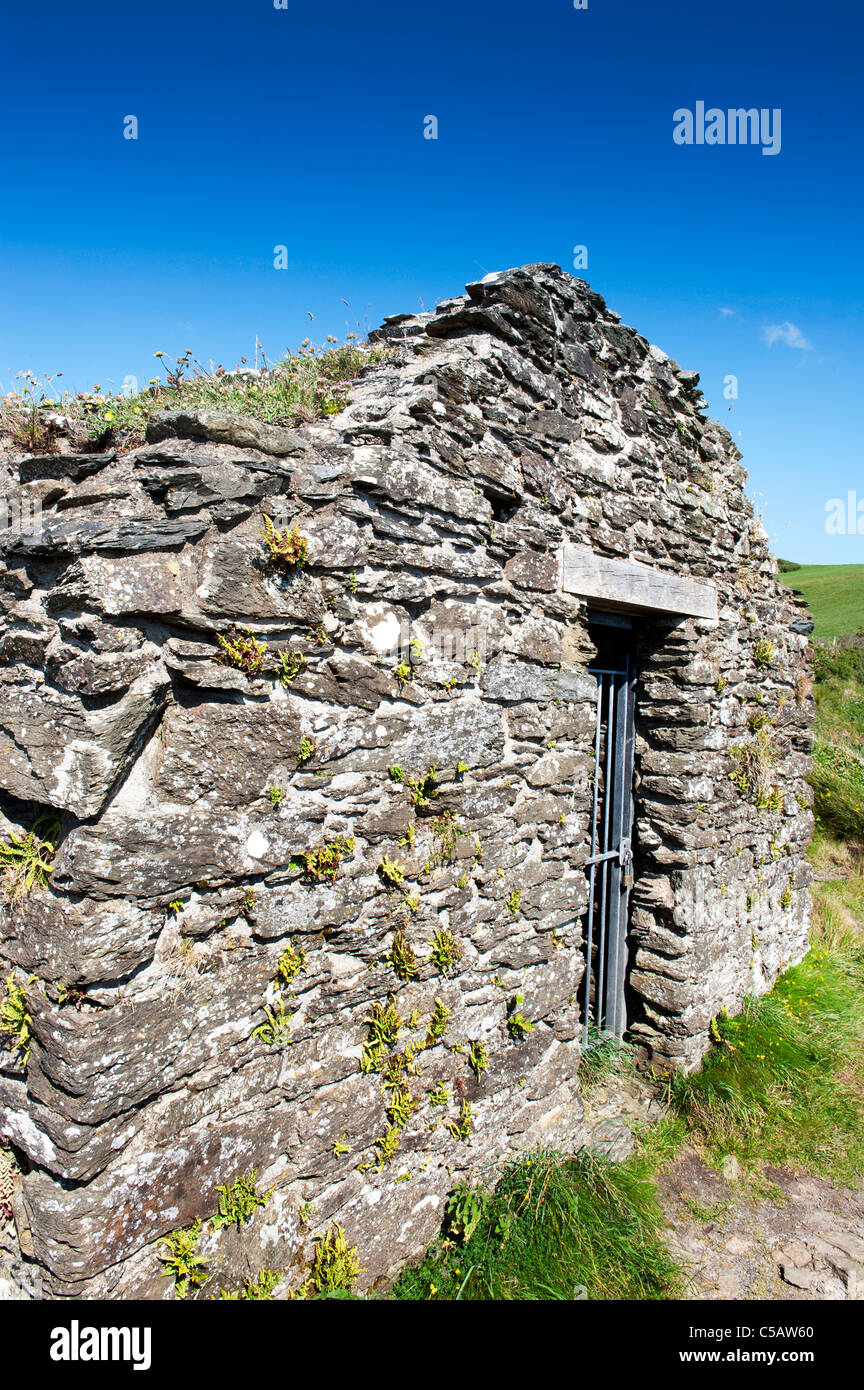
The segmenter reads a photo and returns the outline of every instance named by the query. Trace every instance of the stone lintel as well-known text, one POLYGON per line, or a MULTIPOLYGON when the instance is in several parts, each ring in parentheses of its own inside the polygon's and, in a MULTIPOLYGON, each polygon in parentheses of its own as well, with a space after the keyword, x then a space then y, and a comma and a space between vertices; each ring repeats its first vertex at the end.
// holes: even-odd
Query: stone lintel
POLYGON ((711 619, 717 618, 716 588, 713 584, 700 582, 634 562, 611 559, 588 550, 565 545, 563 549, 562 572, 562 585, 564 592, 590 598, 610 607, 659 612, 711 619))

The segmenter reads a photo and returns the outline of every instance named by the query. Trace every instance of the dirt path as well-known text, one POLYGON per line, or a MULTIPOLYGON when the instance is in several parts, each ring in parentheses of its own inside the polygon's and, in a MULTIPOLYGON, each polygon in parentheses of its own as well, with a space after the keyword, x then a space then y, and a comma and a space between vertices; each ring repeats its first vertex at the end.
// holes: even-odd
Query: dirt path
POLYGON ((711 1171, 693 1151, 685 1151, 658 1181, 669 1225, 668 1247, 691 1273, 687 1297, 696 1300, 827 1300, 864 1299, 864 1189, 836 1188, 824 1180, 766 1167, 765 1178, 777 1190, 755 1200, 735 1178, 735 1160, 727 1161, 728 1178, 711 1171))

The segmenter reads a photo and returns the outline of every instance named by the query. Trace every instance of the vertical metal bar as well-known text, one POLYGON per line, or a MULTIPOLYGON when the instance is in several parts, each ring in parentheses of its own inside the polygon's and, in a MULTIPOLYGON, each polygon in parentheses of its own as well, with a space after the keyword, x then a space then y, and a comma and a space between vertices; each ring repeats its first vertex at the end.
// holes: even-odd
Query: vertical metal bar
POLYGON ((615 703, 616 707, 616 728, 613 781, 610 790, 612 827, 611 831, 612 845, 619 850, 619 858, 610 862, 609 910, 608 914, 606 992, 604 1011, 607 1029, 619 1037, 623 1031, 623 1001, 621 997, 622 935, 624 923, 622 917, 622 865, 620 853, 625 841, 624 819, 626 792, 626 768, 629 731, 628 720, 630 683, 628 665, 616 681, 615 703))
MULTIPOLYGON (((631 845, 631 857, 627 868, 632 879, 632 841, 634 808, 633 795, 635 732, 636 669, 635 658, 632 652, 628 657, 628 666, 626 686, 626 740, 624 754, 624 780, 622 786, 622 833, 631 845)), ((619 974, 617 994, 620 1012, 618 1034, 622 1036, 627 1024, 625 990, 628 949, 629 906, 630 884, 625 882, 620 899, 620 927, 619 974)))
MULTIPOLYGON (((598 946, 598 969, 595 996, 596 1000, 595 1009, 597 1028, 602 1029, 605 1025, 604 992, 605 988, 609 877, 609 860, 602 863, 600 926, 598 946)), ((607 682, 606 762, 603 804, 603 834, 602 849, 604 853, 609 850, 610 818, 610 809, 612 782, 612 761, 615 726, 614 691, 616 676, 609 676, 607 682)))
MULTIPOLYGON (((592 964, 593 926, 596 865, 592 864, 589 871, 589 896, 586 930, 585 984, 584 993, 583 1028, 583 1047, 587 1047, 589 1026, 592 964)), ((595 710, 595 745, 593 801, 591 824, 591 848, 589 858, 594 856, 596 849, 599 784, 600 741, 603 676, 598 676, 596 709, 595 710)))
POLYGON ((594 787, 590 841, 588 911, 585 938, 585 970, 583 1044, 587 1046, 591 1021, 599 1032, 621 1037, 626 1027, 626 981, 631 834, 633 819, 633 774, 636 670, 634 654, 622 649, 618 658, 610 657, 591 669, 598 681, 595 714, 594 787), (600 783, 601 769, 604 779, 601 794, 600 783))

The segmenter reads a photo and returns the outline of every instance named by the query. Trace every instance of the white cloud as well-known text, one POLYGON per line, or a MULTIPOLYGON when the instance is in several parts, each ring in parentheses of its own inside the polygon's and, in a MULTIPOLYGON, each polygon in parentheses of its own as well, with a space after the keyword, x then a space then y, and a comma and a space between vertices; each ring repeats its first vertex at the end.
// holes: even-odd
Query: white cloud
POLYGON ((719 306, 719 313, 724 317, 733 317, 737 316, 734 309, 724 306, 719 306))
POLYGON ((787 320, 786 322, 767 326, 763 329, 763 339, 769 347, 779 341, 791 348, 796 348, 802 350, 812 350, 812 345, 797 326, 787 320))

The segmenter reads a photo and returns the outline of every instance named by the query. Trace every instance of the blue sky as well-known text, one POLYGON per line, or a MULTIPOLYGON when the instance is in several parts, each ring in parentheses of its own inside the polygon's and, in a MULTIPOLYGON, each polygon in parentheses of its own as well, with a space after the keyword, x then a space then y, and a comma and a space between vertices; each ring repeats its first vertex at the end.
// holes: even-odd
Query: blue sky
POLYGON ((578 12, 570 0, 436 0, 436 4, 273 4, 272 0, 151 0, 147 7, 47 2, 6 16, 2 38, 2 275, 0 279, 0 382, 7 390, 15 371, 64 372, 62 384, 80 390, 155 375, 154 350, 232 364, 253 356, 256 334, 272 357, 309 335, 319 338, 451 295, 487 271, 532 261, 556 261, 571 270, 575 244, 589 248, 585 276, 623 317, 685 366, 700 370, 712 413, 733 430, 777 552, 810 563, 864 562, 864 536, 825 534, 825 502, 853 490, 864 499, 860 401, 864 376, 860 63, 864 17, 849 1, 735 0, 710 6, 687 0, 592 0, 578 12), (782 147, 774 157, 753 146, 678 146, 672 140, 673 110, 706 106, 782 109, 782 147), (729 410, 722 382, 736 375, 739 394, 729 410), (122 139, 126 115, 138 117, 139 139, 122 139), (438 140, 423 139, 423 119, 438 116, 438 140), (272 267, 276 245, 288 247, 288 270, 272 267))

